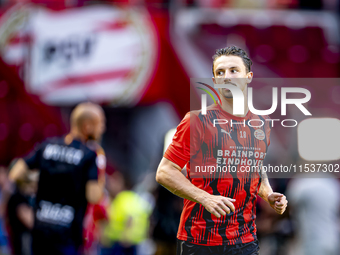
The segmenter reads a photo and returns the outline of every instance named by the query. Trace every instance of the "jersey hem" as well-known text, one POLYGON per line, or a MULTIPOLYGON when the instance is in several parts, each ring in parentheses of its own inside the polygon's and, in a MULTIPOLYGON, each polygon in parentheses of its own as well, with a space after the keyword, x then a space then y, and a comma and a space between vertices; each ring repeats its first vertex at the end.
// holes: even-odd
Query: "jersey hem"
POLYGON ((190 239, 180 235, 177 235, 177 239, 183 241, 189 242, 196 245, 207 246, 215 246, 230 245, 234 245, 243 243, 244 244, 253 242, 258 240, 257 237, 253 240, 248 242, 243 242, 241 241, 233 243, 230 243, 230 241, 226 242, 210 242, 212 241, 205 243, 199 243, 194 240, 195 239, 190 239))

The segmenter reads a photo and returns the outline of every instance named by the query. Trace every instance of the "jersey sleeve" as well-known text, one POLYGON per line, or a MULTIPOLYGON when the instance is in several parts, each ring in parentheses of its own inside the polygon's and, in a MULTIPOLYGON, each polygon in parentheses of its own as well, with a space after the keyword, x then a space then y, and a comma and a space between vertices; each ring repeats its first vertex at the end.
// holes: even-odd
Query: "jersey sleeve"
POLYGON ((182 168, 185 166, 190 159, 191 154, 196 154, 199 149, 202 138, 202 124, 196 114, 188 112, 185 116, 181 122, 177 127, 177 129, 172 141, 165 153, 164 157, 173 162, 182 168))
POLYGON ((87 165, 88 163, 88 170, 87 181, 92 180, 98 180, 98 163, 97 156, 95 152, 91 151, 91 153, 88 160, 87 165))
POLYGON ((98 172, 98 176, 105 178, 106 166, 106 158, 104 150, 103 151, 102 147, 99 147, 96 151, 97 156, 96 163, 97 161, 98 172))
POLYGON ((31 151, 25 158, 24 156, 24 160, 29 168, 30 169, 38 169, 40 168, 40 164, 43 150, 44 150, 45 145, 43 142, 42 144, 36 145, 33 151, 31 151))

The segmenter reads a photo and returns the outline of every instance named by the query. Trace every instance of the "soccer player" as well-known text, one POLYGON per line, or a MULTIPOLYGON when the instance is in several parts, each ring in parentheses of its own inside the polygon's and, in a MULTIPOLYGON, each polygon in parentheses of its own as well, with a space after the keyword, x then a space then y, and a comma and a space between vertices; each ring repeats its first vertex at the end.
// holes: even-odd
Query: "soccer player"
POLYGON ((267 117, 254 115, 248 110, 247 101, 247 85, 251 82, 253 75, 251 68, 252 63, 245 51, 237 47, 233 46, 217 50, 213 58, 213 83, 218 84, 227 84, 236 86, 243 92, 245 99, 245 113, 240 116, 233 115, 233 96, 229 89, 223 88, 218 89, 221 102, 208 107, 205 115, 200 111, 188 112, 179 125, 172 141, 159 165, 156 176, 156 181, 175 194, 185 199, 177 236, 177 255, 241 254, 248 255, 258 254, 259 247, 256 235, 255 210, 257 195, 263 198, 277 213, 281 214, 285 211, 287 204, 286 196, 273 192, 266 175, 258 171, 248 172, 242 171, 247 166, 255 164, 260 168, 270 142, 270 131, 269 122, 265 121, 267 117), (230 167, 236 171, 205 173, 196 173, 196 166, 211 166, 230 167), (260 127, 254 127, 247 124, 249 120, 254 120, 265 123, 260 127), (221 119, 228 120, 228 124, 219 124, 213 125, 214 119, 221 119), (187 176, 182 175, 181 170, 186 164, 187 168, 187 176))
POLYGON ((87 202, 95 203, 102 197, 102 180, 98 180, 98 167, 99 161, 96 153, 88 148, 85 143, 90 139, 98 140, 104 129, 104 113, 100 106, 90 103, 81 103, 73 111, 71 115, 71 132, 65 137, 60 137, 48 139, 39 146, 25 159, 19 159, 12 169, 9 175, 10 180, 14 181, 24 174, 29 169, 39 169, 40 175, 36 199, 35 217, 35 221, 33 229, 33 253, 36 255, 45 254, 79 254, 82 243, 83 220, 87 204, 87 202))

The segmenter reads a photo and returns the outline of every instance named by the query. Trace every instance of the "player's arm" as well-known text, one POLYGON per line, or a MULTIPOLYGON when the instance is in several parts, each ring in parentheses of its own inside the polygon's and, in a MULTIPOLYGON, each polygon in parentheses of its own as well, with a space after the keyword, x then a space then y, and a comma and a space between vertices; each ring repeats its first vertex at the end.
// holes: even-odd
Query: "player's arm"
POLYGON ((27 174, 28 170, 29 170, 28 166, 25 161, 24 159, 20 158, 20 160, 19 158, 15 164, 14 164, 9 173, 9 179, 10 181, 15 182, 19 179, 20 179, 27 174))
POLYGON ((104 184, 101 179, 100 177, 99 170, 101 166, 100 162, 96 153, 92 151, 88 159, 88 161, 86 165, 88 165, 88 173, 86 185, 86 196, 87 202, 91 203, 92 204, 97 204, 103 196, 104 184))
POLYGON ((103 185, 97 180, 88 180, 86 184, 86 198, 89 203, 93 204, 97 204, 101 198, 103 194, 103 185))
POLYGON ((267 202, 268 202, 271 207, 279 214, 283 214, 286 209, 288 202, 285 195, 279 193, 273 192, 272 188, 271 188, 267 174, 264 172, 262 172, 262 179, 258 195, 267 202))
POLYGON ((34 224, 34 213, 33 208, 28 205, 23 203, 19 205, 18 206, 16 210, 17 216, 21 223, 29 229, 32 229, 34 224))
POLYGON ((206 209, 208 211, 213 214, 218 218, 222 215, 226 215, 227 213, 234 212, 235 208, 232 202, 235 202, 235 199, 219 196, 212 195, 205 191, 199 188, 194 185, 181 173, 181 169, 178 165, 167 159, 163 157, 161 161, 157 170, 156 177, 156 181, 174 194, 180 197, 202 204, 206 209))
POLYGON ((40 169, 40 161, 42 153, 42 151, 44 148, 44 143, 41 144, 36 146, 27 157, 18 159, 11 169, 10 168, 9 176, 9 180, 13 182, 15 182, 25 176, 29 170, 38 169, 40 169))

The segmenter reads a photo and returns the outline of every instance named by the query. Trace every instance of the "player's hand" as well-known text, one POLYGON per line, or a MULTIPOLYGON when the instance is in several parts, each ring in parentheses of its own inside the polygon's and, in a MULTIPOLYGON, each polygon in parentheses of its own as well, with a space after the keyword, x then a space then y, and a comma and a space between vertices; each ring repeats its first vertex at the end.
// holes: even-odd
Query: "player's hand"
POLYGON ((278 214, 282 214, 285 212, 288 202, 285 195, 279 193, 273 192, 268 197, 268 201, 270 205, 278 214))
POLYGON ((235 208, 233 204, 236 200, 234 199, 222 196, 211 195, 205 199, 202 203, 206 210, 214 215, 220 219, 221 215, 225 216, 225 215, 235 211, 235 208))

